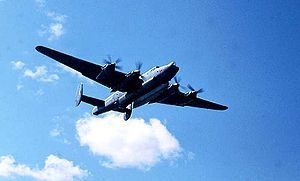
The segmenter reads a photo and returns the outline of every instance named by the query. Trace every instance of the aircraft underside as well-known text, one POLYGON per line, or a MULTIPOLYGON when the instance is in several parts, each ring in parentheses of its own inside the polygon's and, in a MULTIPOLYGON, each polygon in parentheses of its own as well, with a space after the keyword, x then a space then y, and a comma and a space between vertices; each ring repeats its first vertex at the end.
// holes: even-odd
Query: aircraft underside
POLYGON ((104 59, 105 65, 103 66, 89 62, 43 46, 37 46, 36 50, 41 53, 77 71, 86 77, 111 89, 112 94, 104 100, 97 99, 89 96, 83 95, 83 85, 81 84, 77 90, 76 99, 76 107, 82 102, 90 104, 94 106, 92 113, 98 115, 110 111, 116 111, 124 113, 124 119, 127 120, 130 118, 133 109, 148 103, 157 103, 178 106, 188 106, 216 110, 226 110, 228 107, 202 99, 197 97, 197 94, 203 92, 203 89, 196 90, 188 84, 187 87, 191 91, 184 93, 179 90, 179 81, 175 76, 179 69, 174 62, 161 66, 156 66, 149 70, 143 74, 141 74, 141 63, 136 64, 136 70, 126 73, 121 72, 117 70, 121 67, 117 65, 120 61, 118 58, 114 63, 109 55, 108 59, 104 59), (169 81, 174 77, 175 83, 171 84, 169 81))

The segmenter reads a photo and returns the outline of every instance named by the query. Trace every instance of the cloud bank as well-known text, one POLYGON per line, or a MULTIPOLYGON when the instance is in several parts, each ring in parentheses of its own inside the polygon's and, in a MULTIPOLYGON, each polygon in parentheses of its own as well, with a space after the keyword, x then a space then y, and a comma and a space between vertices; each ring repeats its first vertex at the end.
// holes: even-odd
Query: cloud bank
POLYGON ((74 166, 72 162, 65 159, 62 159, 54 155, 49 155, 47 159, 45 160, 45 164, 44 168, 40 170, 35 168, 36 169, 33 169, 25 165, 21 164, 17 164, 13 156, 1 156, 0 159, 0 177, 9 177, 14 175, 31 177, 38 180, 49 181, 73 181, 75 177, 81 178, 86 176, 87 175, 87 171, 86 170, 82 170, 79 166, 74 166))
POLYGON ((146 123, 142 118, 133 118, 128 121, 124 121, 121 114, 111 113, 106 115, 103 117, 95 117, 91 116, 80 119, 76 122, 76 127, 79 140, 82 146, 88 146, 91 152, 96 155, 104 157, 108 160, 102 162, 102 165, 110 168, 117 167, 122 168, 133 167, 141 169, 149 169, 161 160, 171 160, 177 157, 180 153, 182 149, 176 139, 158 119, 150 119, 150 123, 146 123))

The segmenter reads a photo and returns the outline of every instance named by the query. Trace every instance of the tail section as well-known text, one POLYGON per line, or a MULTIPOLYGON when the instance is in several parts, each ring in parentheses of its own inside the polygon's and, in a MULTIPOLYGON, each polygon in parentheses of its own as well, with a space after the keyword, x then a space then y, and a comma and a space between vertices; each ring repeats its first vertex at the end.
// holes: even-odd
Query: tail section
POLYGON ((78 87, 77 92, 76 90, 75 105, 78 106, 82 102, 84 102, 92 105, 95 106, 92 111, 93 115, 98 115, 112 110, 115 111, 119 112, 124 113, 124 120, 127 121, 131 116, 133 107, 133 102, 126 107, 127 108, 118 107, 117 108, 115 104, 112 104, 105 106, 105 102, 104 100, 100 100, 92 97, 87 96, 83 94, 83 84, 81 83, 78 87))
POLYGON ((77 105, 78 107, 81 102, 81 101, 98 107, 101 107, 105 105, 105 101, 101 100, 91 97, 84 95, 83 94, 83 84, 81 83, 78 88, 76 94, 75 103, 76 107, 77 105))

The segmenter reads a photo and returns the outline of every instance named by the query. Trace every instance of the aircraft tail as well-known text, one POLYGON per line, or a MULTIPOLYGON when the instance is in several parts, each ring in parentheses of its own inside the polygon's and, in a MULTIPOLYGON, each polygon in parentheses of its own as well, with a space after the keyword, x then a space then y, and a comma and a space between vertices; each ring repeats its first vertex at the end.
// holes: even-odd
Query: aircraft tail
POLYGON ((100 100, 95 98, 84 95, 83 94, 83 84, 81 83, 78 87, 76 94, 75 105, 78 106, 81 102, 81 101, 92 105, 100 107, 105 106, 105 102, 104 100, 100 100))

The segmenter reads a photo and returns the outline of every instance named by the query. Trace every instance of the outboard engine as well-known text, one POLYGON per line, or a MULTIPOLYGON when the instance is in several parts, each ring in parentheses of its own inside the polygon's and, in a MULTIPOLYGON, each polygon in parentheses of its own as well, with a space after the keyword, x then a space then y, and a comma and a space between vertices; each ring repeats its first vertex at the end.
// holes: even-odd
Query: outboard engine
POLYGON ((124 114, 124 120, 126 121, 131 117, 133 106, 133 102, 127 106, 124 114))

